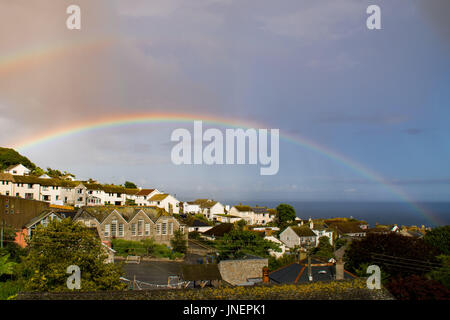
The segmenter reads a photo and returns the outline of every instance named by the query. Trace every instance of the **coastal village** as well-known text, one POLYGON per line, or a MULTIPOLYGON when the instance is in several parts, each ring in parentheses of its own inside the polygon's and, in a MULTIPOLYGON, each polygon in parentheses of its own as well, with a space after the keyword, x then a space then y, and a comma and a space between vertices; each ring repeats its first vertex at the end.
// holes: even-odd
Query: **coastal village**
MULTIPOLYGON (((370 225, 366 222, 351 218, 315 219, 293 215, 283 222, 282 211, 291 206, 283 204, 276 208, 222 203, 214 199, 195 199, 184 201, 169 193, 158 190, 156 186, 149 188, 139 188, 102 184, 95 180, 80 181, 69 175, 56 178, 45 174, 39 176, 33 175, 31 169, 21 164, 8 166, 0 175, 0 196, 1 248, 6 245, 5 235, 7 227, 14 232, 13 243, 24 249, 31 243, 36 232, 43 232, 52 222, 67 220, 85 227, 94 233, 101 243, 105 256, 104 263, 124 265, 125 274, 119 279, 130 289, 137 290, 218 288, 223 287, 253 287, 277 285, 310 285, 316 283, 349 282, 360 281, 361 275, 346 269, 345 254, 352 242, 369 237, 396 234, 403 238, 422 239, 431 229, 424 226, 370 225), (164 248, 164 254, 149 254, 148 247, 138 245, 151 241, 154 247, 164 248), (259 255, 259 249, 250 250, 259 246, 264 247, 259 255), (183 249, 174 248, 182 242, 183 249), (247 236, 239 239, 239 232, 247 236)), ((393 296, 387 294, 383 298, 389 299, 393 296)))

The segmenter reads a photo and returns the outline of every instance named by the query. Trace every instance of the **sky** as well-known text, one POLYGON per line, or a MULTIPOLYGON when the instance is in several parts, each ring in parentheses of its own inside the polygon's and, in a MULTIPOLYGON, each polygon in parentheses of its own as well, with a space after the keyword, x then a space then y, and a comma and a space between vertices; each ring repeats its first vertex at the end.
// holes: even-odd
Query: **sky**
MULTIPOLYGON (((0 0, 0 146, 15 147, 42 168, 52 167, 72 172, 80 179, 94 178, 104 183, 122 184, 127 180, 144 187, 170 192, 182 200, 209 198, 226 201, 267 200, 293 201, 320 200, 402 201, 400 193, 415 201, 445 201, 450 199, 450 7, 448 0, 348 0, 292 1, 244 0, 70 0, 0 0), (326 153, 281 137, 280 144, 280 167, 277 175, 261 176, 256 165, 174 165, 169 157, 175 143, 170 140, 172 131, 179 128, 193 129, 193 123, 152 123, 130 124, 83 131, 21 148, 22 141, 30 141, 50 130, 69 128, 75 124, 109 118, 162 112, 188 114, 200 120, 205 116, 232 119, 239 123, 258 123, 267 128, 280 129, 280 135, 307 139, 326 153), (366 7, 375 3, 381 7, 381 30, 368 30, 366 7), (81 30, 68 30, 66 8, 75 3, 81 7, 81 30)), ((224 130, 228 126, 204 123, 204 126, 224 130)))

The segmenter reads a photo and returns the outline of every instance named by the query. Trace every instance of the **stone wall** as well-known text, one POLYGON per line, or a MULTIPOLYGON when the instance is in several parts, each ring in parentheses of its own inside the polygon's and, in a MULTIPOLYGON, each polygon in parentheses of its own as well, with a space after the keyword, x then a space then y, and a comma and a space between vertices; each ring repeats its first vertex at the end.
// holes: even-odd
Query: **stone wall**
POLYGON ((219 265, 218 265, 222 278, 233 285, 237 285, 245 283, 250 279, 258 278, 262 279, 263 269, 264 267, 268 266, 268 259, 247 259, 243 260, 226 260, 220 261, 219 265))

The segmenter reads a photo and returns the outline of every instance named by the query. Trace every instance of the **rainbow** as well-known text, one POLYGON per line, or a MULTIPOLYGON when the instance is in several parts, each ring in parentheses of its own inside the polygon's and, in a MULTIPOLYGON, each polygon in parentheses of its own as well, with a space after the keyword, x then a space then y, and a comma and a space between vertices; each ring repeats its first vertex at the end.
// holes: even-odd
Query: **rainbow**
POLYGON ((90 52, 104 48, 112 44, 113 40, 108 38, 104 38, 99 41, 98 39, 87 39, 67 42, 63 42, 48 44, 41 44, 37 46, 31 47, 0 56, 0 75, 7 73, 14 72, 46 61, 47 60, 58 58, 74 52, 83 53, 90 52))
MULTIPOLYGON (((145 113, 139 114, 110 116, 94 120, 82 122, 50 130, 41 134, 17 143, 12 147, 20 151, 30 147, 40 145, 58 139, 89 131, 121 126, 127 125, 161 123, 191 123, 196 120, 200 120, 211 125, 225 126, 237 128, 265 128, 268 127, 257 123, 215 116, 174 113, 145 113)), ((313 151, 356 172, 369 180, 374 181, 382 185, 390 192, 406 203, 433 224, 438 225, 444 224, 431 212, 418 204, 407 194, 402 190, 379 175, 358 163, 340 154, 304 137, 297 135, 285 133, 280 130, 280 137, 296 145, 313 151)))

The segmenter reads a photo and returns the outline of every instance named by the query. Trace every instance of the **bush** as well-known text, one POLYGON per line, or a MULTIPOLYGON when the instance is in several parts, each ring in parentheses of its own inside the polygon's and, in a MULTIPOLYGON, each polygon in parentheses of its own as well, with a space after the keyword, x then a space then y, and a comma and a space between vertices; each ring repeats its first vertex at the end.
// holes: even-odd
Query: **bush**
POLYGON ((385 285, 386 287, 396 299, 403 300, 450 300, 450 290, 438 282, 433 280, 429 280, 425 278, 421 277, 417 275, 413 275, 406 278, 399 278, 393 279, 385 285))
POLYGON ((6 282, 0 282, 0 300, 5 300, 10 299, 15 296, 18 292, 22 290, 22 286, 18 282, 14 281, 8 281, 6 282))
POLYGON ((271 272, 278 269, 282 267, 290 264, 296 261, 296 255, 294 254, 285 254, 279 258, 278 259, 272 256, 269 258, 268 267, 270 272, 271 272))
POLYGON ((143 257, 168 258, 173 259, 180 258, 184 256, 182 253, 173 252, 170 248, 163 244, 156 243, 151 239, 147 239, 139 241, 135 241, 119 239, 112 239, 112 248, 116 250, 116 254, 119 256, 125 257, 129 255, 134 255, 143 257))

